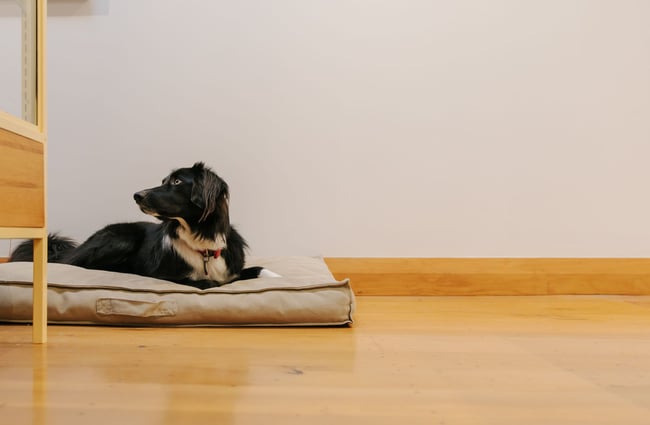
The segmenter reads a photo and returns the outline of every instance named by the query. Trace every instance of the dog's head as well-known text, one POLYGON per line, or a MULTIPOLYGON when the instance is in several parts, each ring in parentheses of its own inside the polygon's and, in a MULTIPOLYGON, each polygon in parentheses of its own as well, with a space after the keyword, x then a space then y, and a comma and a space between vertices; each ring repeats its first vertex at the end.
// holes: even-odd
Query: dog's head
POLYGON ((192 167, 175 170, 165 178, 160 186, 140 191, 134 194, 134 199, 142 211, 163 220, 175 220, 182 219, 190 225, 214 221, 229 224, 228 209, 228 201, 229 191, 227 183, 201 162, 197 162, 192 167))

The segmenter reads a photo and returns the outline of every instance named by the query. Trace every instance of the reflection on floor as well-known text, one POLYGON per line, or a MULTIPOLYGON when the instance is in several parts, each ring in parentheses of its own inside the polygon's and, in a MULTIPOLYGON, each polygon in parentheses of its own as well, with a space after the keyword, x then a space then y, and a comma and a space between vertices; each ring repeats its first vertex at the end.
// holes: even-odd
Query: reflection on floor
POLYGON ((119 328, 52 325, 47 346, 32 345, 30 326, 0 324, 0 422, 10 424, 276 424, 563 424, 650 424, 650 297, 561 296, 557 297, 359 297, 355 325, 350 328, 119 328))

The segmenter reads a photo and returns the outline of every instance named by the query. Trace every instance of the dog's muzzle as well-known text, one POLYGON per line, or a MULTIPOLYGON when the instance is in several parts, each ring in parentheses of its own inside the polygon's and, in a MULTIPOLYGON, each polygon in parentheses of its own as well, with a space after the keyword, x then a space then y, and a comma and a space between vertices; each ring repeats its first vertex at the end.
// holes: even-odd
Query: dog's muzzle
POLYGON ((149 194, 150 190, 144 190, 134 193, 133 197, 137 204, 144 213, 155 217, 159 217, 159 215, 147 205, 146 199, 149 194))
POLYGON ((133 196, 134 199, 136 203, 140 204, 148 194, 149 190, 141 190, 143 191, 136 192, 133 196))

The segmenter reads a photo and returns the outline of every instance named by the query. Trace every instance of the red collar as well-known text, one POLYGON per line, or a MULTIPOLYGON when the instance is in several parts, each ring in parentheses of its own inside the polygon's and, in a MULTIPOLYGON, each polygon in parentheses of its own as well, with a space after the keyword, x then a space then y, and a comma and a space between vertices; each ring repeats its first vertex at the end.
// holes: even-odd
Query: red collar
POLYGON ((220 257, 221 255, 222 249, 219 249, 214 251, 212 250, 197 250, 197 252, 201 254, 203 257, 204 271, 207 277, 209 275, 207 267, 207 264, 211 258, 215 258, 216 259, 220 257))
POLYGON ((222 250, 221 248, 217 250, 197 250, 197 252, 201 254, 204 258, 204 260, 209 260, 210 257, 215 258, 215 259, 220 257, 221 255, 222 250))

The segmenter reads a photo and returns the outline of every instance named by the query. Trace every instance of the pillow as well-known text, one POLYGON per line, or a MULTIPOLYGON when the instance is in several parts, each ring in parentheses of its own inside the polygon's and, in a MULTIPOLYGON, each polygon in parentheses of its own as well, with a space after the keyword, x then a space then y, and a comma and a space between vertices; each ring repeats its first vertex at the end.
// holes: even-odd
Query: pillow
MULTIPOLYGON (((354 296, 348 280, 336 281, 322 259, 306 257, 249 258, 249 264, 262 266, 282 276, 266 277, 235 282, 231 284, 205 290, 161 280, 130 274, 93 270, 62 264, 48 264, 48 322, 53 323, 123 325, 242 326, 318 326, 351 324, 355 306, 354 296)), ((32 262, 0 263, 0 321, 32 322, 32 262)))

